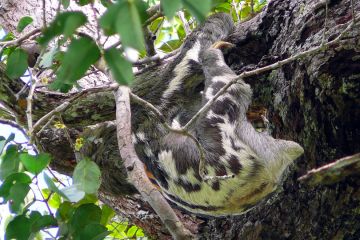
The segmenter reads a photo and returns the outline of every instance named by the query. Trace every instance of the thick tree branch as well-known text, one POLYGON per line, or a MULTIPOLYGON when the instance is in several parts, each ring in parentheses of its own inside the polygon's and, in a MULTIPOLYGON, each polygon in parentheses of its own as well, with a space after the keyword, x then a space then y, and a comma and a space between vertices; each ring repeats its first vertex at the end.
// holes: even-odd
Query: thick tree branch
POLYGON ((311 186, 315 186, 325 184, 332 184, 338 182, 351 175, 360 174, 360 153, 350 156, 345 157, 323 166, 319 168, 313 169, 309 171, 304 175, 297 179, 300 181, 311 186))
POLYGON ((120 86, 115 95, 116 103, 117 134, 118 143, 121 157, 124 161, 125 168, 127 169, 129 179, 144 198, 153 208, 175 239, 191 239, 193 238, 191 234, 182 224, 169 204, 155 186, 150 181, 147 177, 143 163, 138 159, 131 137, 131 118, 130 99, 129 94, 131 90, 127 87, 120 86))

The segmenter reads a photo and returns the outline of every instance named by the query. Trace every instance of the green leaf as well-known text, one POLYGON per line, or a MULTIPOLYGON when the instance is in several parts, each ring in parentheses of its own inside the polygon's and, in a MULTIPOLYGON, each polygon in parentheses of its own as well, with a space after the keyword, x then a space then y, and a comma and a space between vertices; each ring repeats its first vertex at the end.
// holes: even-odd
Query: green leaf
POLYGON ((96 193, 100 186, 101 180, 101 173, 99 168, 96 164, 96 163, 88 159, 82 159, 76 166, 74 170, 73 177, 73 183, 75 186, 76 184, 78 189, 84 191, 84 192, 89 194, 94 193, 96 193))
POLYGON ((97 206, 95 204, 89 203, 91 204, 85 204, 78 207, 75 211, 70 221, 70 225, 71 231, 75 234, 73 235, 78 235, 84 228, 87 225, 92 223, 99 224, 101 219, 101 209, 97 206))
POLYGON ((94 0, 80 0, 76 1, 78 5, 83 6, 94 2, 94 0))
POLYGON ((26 218, 26 216, 22 215, 18 215, 11 221, 9 223, 6 228, 5 239, 7 239, 28 240, 29 237, 31 233, 31 223, 30 219, 26 218))
POLYGON ((25 28, 27 26, 33 22, 33 18, 29 16, 24 16, 26 17, 22 17, 19 22, 17 26, 17 32, 19 32, 19 33, 23 31, 25 28))
POLYGON ((138 229, 138 227, 134 226, 130 227, 131 228, 127 231, 127 235, 129 238, 133 238, 136 233, 136 232, 138 229))
POLYGON ((9 203, 10 211, 13 213, 18 213, 22 212, 22 208, 24 204, 25 197, 26 197, 30 189, 30 188, 29 184, 17 182, 10 188, 9 194, 9 198, 10 204, 9 203))
POLYGON ((120 35, 122 44, 126 46, 132 47, 139 50, 144 50, 144 40, 142 28, 140 15, 136 6, 136 1, 132 0, 119 0, 111 7, 107 10, 100 20, 100 26, 108 33, 112 33, 114 29, 120 35))
POLYGON ((35 174, 39 174, 43 169, 45 169, 50 162, 51 159, 49 154, 45 153, 41 153, 37 155, 34 156, 27 153, 23 153, 21 154, 20 155, 20 159, 23 164, 28 171, 35 174))
POLYGON ((161 0, 161 8, 162 8, 164 12, 166 17, 169 19, 173 18, 177 10, 179 10, 181 7, 181 0, 161 0))
MULTIPOLYGON (((33 211, 30 215, 30 220, 32 221, 31 232, 34 233, 35 233, 43 229, 44 229, 57 226, 57 222, 55 218, 54 217, 50 215, 38 216, 35 218, 32 217, 33 211)), ((39 214, 41 213, 36 212, 39 214)))
POLYGON ((105 226, 106 225, 108 224, 115 215, 115 211, 111 208, 108 205, 104 204, 101 209, 102 211, 101 219, 100 223, 105 226))
POLYGON ((44 229, 57 226, 57 222, 55 218, 49 215, 42 216, 38 211, 32 211, 29 216, 24 215, 26 214, 16 216, 12 221, 10 221, 6 229, 6 239, 28 240, 31 236, 32 233, 35 234, 41 230, 44 229))
POLYGON ((211 8, 212 2, 211 4, 211 0, 201 0, 201 4, 196 0, 182 0, 183 6, 190 11, 190 12, 199 22, 203 22, 205 19, 211 8))
POLYGON ((112 5, 112 4, 111 0, 100 0, 100 2, 103 6, 107 8, 112 5))
POLYGON ((111 48, 111 49, 105 51, 104 56, 105 59, 115 79, 119 84, 124 85, 128 85, 132 82, 133 78, 132 65, 126 60, 122 56, 120 51, 115 48, 111 48))
POLYGON ((39 65, 42 68, 47 68, 52 66, 55 55, 56 54, 59 52, 57 48, 53 47, 55 48, 51 48, 50 50, 43 54, 43 56, 41 58, 39 65))
POLYGON ((93 223, 88 225, 83 229, 82 229, 77 238, 74 239, 82 240, 84 239, 91 240, 99 240, 103 239, 112 232, 107 231, 107 228, 104 226, 100 224, 97 223, 93 223))
POLYGON ((68 8, 70 4, 70 0, 61 0, 61 4, 63 5, 64 9, 67 9, 68 8))
POLYGON ((59 36, 62 34, 66 37, 65 38, 72 36, 72 35, 76 30, 78 28, 83 25, 87 22, 87 17, 81 12, 65 12, 58 14, 55 19, 51 23, 47 29, 46 28, 43 34, 38 40, 39 43, 44 46, 48 44, 48 42, 52 40, 54 37, 59 36))
POLYGON ((75 210, 75 209, 72 204, 72 203, 65 201, 67 202, 63 202, 59 207, 56 213, 56 218, 58 218, 60 220, 65 221, 69 220, 72 216, 75 210))
POLYGON ((84 198, 85 194, 85 192, 77 188, 77 185, 73 185, 66 187, 61 190, 67 197, 69 201, 73 202, 77 202, 84 198))
POLYGON ((29 184, 31 183, 31 179, 27 174, 23 173, 14 173, 6 177, 5 181, 1 184, 0 189, 0 196, 4 198, 5 202, 8 200, 10 194, 10 190, 14 184, 19 183, 29 184))
POLYGON ((13 173, 18 172, 20 169, 20 163, 18 149, 16 145, 9 145, 7 148, 5 153, 1 160, 0 169, 0 179, 3 180, 8 176, 13 173))
POLYGON ((14 132, 13 134, 12 132, 6 140, 3 136, 0 136, 0 155, 2 154, 4 147, 5 149, 6 144, 14 140, 15 136, 14 132))
POLYGON ((49 206, 55 209, 58 209, 62 201, 61 202, 61 197, 58 193, 54 192, 51 196, 49 200, 48 201, 49 206))
POLYGON ((183 42, 178 39, 174 39, 174 40, 167 41, 167 42, 162 45, 161 45, 159 49, 165 52, 170 52, 180 47, 182 43, 183 42))
POLYGON ((59 189, 54 183, 50 177, 45 173, 42 175, 44 176, 44 180, 50 190, 58 194, 64 198, 65 200, 69 200, 67 196, 60 190, 59 189))
POLYGON ((136 233, 136 237, 139 238, 146 236, 145 235, 142 229, 140 228, 139 227, 136 233))
POLYGON ((65 92, 69 91, 78 79, 82 77, 90 66, 96 62, 100 57, 100 51, 95 42, 89 37, 81 37, 81 38, 73 40, 69 46, 67 51, 64 56, 63 62, 58 71, 56 80, 49 86, 55 90, 59 89, 60 91, 65 92))
POLYGON ((15 79, 21 77, 25 72, 28 67, 28 65, 27 58, 28 60, 28 55, 25 51, 20 48, 16 48, 8 57, 5 71, 8 77, 12 79, 15 79))

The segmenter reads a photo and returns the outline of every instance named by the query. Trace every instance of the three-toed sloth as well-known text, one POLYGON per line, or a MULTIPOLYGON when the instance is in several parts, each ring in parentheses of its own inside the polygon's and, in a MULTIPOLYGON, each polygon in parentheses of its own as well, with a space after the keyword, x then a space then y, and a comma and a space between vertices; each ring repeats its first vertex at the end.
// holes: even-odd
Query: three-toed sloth
MULTIPOLYGON (((251 102, 252 91, 250 86, 240 79, 221 95, 205 114, 197 121, 189 131, 200 143, 205 153, 205 171, 208 176, 222 176, 233 175, 232 178, 204 181, 199 172, 199 150, 192 139, 180 134, 167 131, 161 123, 151 113, 146 117, 139 115, 145 113, 141 111, 133 115, 133 139, 138 154, 163 192, 167 199, 190 212, 214 216, 218 216, 242 213, 275 190, 286 168, 298 157, 303 153, 302 147, 295 142, 275 139, 269 135, 256 131, 246 118, 246 112, 251 102)), ((156 98, 153 102, 165 116, 168 121, 174 127, 182 126, 209 100, 226 84, 237 76, 225 63, 222 52, 213 44, 225 38, 233 29, 233 23, 231 17, 225 14, 215 14, 208 18, 206 22, 192 33, 186 40, 177 56, 170 62, 161 76, 165 81, 160 88, 162 93, 147 98, 151 102, 151 97, 156 98), (193 77, 194 71, 202 68, 202 77, 193 77)))

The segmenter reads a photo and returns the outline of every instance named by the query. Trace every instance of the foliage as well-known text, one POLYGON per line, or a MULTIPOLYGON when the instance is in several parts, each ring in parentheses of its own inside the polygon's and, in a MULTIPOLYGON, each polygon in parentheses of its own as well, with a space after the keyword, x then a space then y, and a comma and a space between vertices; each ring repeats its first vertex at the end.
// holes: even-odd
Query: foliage
MULTIPOLYGON (((179 48, 186 37, 185 26, 193 29, 206 18, 209 13, 220 12, 230 13, 235 21, 242 21, 254 15, 266 4, 266 0, 201 0, 201 4, 196 0, 160 0, 164 16, 160 14, 156 17, 148 16, 146 9, 160 2, 156 0, 137 0, 99 1, 107 9, 98 20, 99 30, 109 37, 122 40, 108 47, 96 37, 85 34, 81 30, 90 23, 84 11, 68 11, 70 0, 60 0, 64 10, 59 12, 37 39, 43 50, 38 62, 38 67, 52 70, 56 77, 49 87, 66 93, 76 86, 78 80, 88 74, 96 63, 103 58, 118 84, 130 85, 134 77, 131 63, 125 53, 129 49, 136 49, 142 56, 146 56, 143 30, 146 26, 155 37, 154 44, 158 53, 167 53, 179 48), (183 19, 177 12, 182 11, 183 19)), ((12 215, 6 229, 6 239, 28 239, 37 236, 38 232, 53 228, 57 228, 56 239, 102 239, 108 236, 115 238, 137 238, 145 236, 141 229, 125 221, 114 218, 116 212, 106 205, 101 205, 96 196, 101 183, 101 173, 99 167, 89 159, 79 159, 74 171, 72 184, 66 186, 51 172, 47 170, 52 157, 46 153, 32 154, 20 144, 14 143, 14 135, 7 138, 0 137, 0 179, 2 183, 0 187, 0 196, 3 204, 7 204, 12 215), (41 213, 30 208, 36 201, 46 205, 47 211, 41 213), (42 176, 47 187, 41 189, 40 197, 35 194, 42 176)), ((6 73, 12 80, 22 76, 28 68, 28 55, 19 45, 3 47, 1 54, 6 60, 6 73)), ((31 17, 25 16, 18 22, 17 31, 21 32, 34 22, 31 17)), ((83 139, 79 138, 75 142, 74 153, 83 146, 83 139)), ((94 4, 92 0, 76 1, 79 6, 94 4)), ((66 125, 58 121, 54 127, 66 130, 66 125)), ((6 41, 15 39, 11 32, 2 40, 6 41)))

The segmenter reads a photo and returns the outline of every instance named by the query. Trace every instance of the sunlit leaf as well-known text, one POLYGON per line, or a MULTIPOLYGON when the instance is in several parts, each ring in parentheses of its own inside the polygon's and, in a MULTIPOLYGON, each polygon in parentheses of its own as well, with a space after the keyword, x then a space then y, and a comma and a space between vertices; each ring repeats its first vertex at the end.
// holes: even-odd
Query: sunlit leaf
POLYGON ((19 31, 19 33, 22 32, 25 28, 25 27, 29 25, 33 22, 33 18, 29 16, 24 16, 26 17, 22 17, 19 22, 16 29, 18 33, 19 31))
POLYGON ((132 82, 133 78, 132 65, 128 61, 123 58, 120 51, 114 48, 105 51, 104 57, 115 79, 119 84, 124 85, 128 85, 132 82))
POLYGON ((27 63, 28 55, 24 50, 20 48, 16 48, 8 57, 5 71, 8 77, 12 79, 15 79, 21 77, 25 72, 28 67, 28 61, 27 63))
POLYGON ((133 238, 135 236, 136 232, 138 229, 138 227, 134 226, 130 227, 131 228, 127 231, 127 235, 129 238, 133 238))
POLYGON ((49 206, 55 209, 59 208, 59 207, 61 203, 62 202, 61 197, 58 193, 54 192, 55 193, 52 193, 49 200, 48 201, 49 206))
POLYGON ((181 46, 182 43, 183 42, 178 39, 176 39, 168 41, 161 46, 160 46, 159 50, 160 49, 165 52, 170 52, 174 50, 175 50, 181 46))

